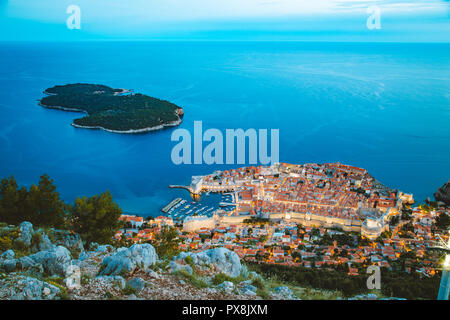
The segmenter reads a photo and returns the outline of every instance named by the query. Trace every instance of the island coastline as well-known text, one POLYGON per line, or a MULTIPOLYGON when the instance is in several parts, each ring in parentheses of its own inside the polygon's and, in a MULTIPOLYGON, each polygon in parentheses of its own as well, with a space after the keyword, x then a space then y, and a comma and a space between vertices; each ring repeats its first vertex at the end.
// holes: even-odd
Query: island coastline
POLYGON ((101 85, 83 84, 69 84, 62 86, 56 86, 42 91, 47 96, 38 101, 38 105, 45 108, 71 112, 84 113, 86 117, 73 120, 71 124, 75 128, 102 130, 113 133, 126 134, 138 134, 161 130, 165 128, 177 126, 181 124, 184 113, 182 108, 168 101, 162 100, 141 94, 135 94, 133 90, 120 88, 116 89, 101 85), (101 124, 97 125, 81 124, 78 122, 96 122, 101 124), (120 129, 115 129, 114 126, 119 127, 127 127, 126 123, 132 128, 120 129), (58 105, 58 101, 62 103, 71 106, 58 105), (139 127, 146 124, 154 124, 154 125, 139 127), (72 105, 80 105, 80 107, 72 107, 72 105), (110 124, 110 127, 103 124, 110 124), (52 93, 50 90, 57 91, 52 93))
POLYGON ((109 129, 99 126, 84 126, 73 123, 71 125, 76 128, 86 129, 97 130, 101 130, 106 131, 111 133, 126 134, 137 134, 161 130, 166 128, 167 127, 174 127, 180 125, 182 121, 181 118, 173 123, 169 123, 152 127, 145 128, 139 129, 132 129, 124 131, 109 129))

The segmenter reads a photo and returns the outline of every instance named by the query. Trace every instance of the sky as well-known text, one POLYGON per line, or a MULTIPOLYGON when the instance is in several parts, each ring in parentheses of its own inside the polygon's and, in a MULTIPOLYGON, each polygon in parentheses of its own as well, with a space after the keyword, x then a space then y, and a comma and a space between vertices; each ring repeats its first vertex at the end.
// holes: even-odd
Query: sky
POLYGON ((91 40, 269 40, 316 41, 365 41, 450 42, 450 1, 438 0, 419 0, 415 1, 397 0, 0 0, 0 41, 68 41, 91 40), (68 29, 66 21, 71 15, 67 10, 72 4, 80 8, 80 29, 68 29), (366 11, 374 5, 380 12, 380 28, 371 29, 367 28, 367 21, 371 14, 366 11))

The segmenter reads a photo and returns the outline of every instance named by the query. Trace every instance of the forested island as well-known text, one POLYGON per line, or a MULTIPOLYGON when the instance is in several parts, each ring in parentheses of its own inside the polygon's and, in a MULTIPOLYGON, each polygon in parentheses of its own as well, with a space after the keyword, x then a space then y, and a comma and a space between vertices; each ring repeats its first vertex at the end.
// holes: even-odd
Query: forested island
POLYGON ((76 83, 78 84, 57 85, 44 91, 45 97, 40 100, 40 105, 47 108, 86 113, 86 117, 78 118, 73 121, 72 125, 79 128, 98 129, 102 129, 110 132, 125 133, 140 133, 162 129, 168 126, 176 126, 180 124, 184 113, 182 108, 170 102, 127 90, 125 89, 114 89, 104 85, 76 83))

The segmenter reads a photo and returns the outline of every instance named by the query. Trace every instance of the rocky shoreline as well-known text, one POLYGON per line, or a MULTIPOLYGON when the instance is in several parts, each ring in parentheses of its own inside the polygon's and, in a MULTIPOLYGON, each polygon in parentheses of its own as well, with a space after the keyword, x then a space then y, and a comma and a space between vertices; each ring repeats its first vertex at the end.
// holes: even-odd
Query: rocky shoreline
POLYGON ((437 190, 434 194, 435 200, 441 202, 444 204, 448 206, 450 206, 450 180, 447 182, 437 190))
POLYGON ((179 120, 165 124, 141 129, 136 129, 124 130, 124 131, 109 129, 99 126, 84 126, 73 123, 71 125, 77 128, 87 129, 100 130, 106 131, 111 133, 128 134, 136 134, 149 132, 154 131, 161 130, 167 127, 172 127, 180 125, 182 121, 180 118, 179 120))
MULTIPOLYGON (((84 126, 73 123, 71 123, 72 126, 78 128, 86 129, 101 130, 106 131, 111 133, 128 134, 136 134, 143 133, 160 130, 164 129, 167 127, 174 127, 179 125, 182 123, 182 119, 178 113, 177 114, 179 119, 175 121, 160 125, 152 127, 137 129, 123 130, 125 131, 116 130, 105 128, 101 126, 84 126)), ((48 106, 43 104, 39 101, 38 105, 45 108, 72 112, 83 113, 87 115, 89 114, 85 111, 80 109, 73 108, 69 108, 58 106, 48 106)))

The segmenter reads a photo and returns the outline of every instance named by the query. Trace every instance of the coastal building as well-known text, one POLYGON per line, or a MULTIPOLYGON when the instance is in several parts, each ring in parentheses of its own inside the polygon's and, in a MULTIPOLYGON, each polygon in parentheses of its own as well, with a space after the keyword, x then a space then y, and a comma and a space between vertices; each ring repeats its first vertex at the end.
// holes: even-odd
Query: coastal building
POLYGON ((398 198, 402 200, 403 203, 408 204, 413 204, 415 202, 413 196, 413 194, 407 194, 399 191, 398 198))
MULTIPOLYGON (((221 203, 221 206, 234 206, 234 210, 219 214, 220 218, 214 221, 219 224, 241 224, 244 220, 254 217, 271 220, 276 223, 286 223, 291 222, 301 224, 305 226, 331 229, 336 228, 349 232, 359 232, 370 238, 375 238, 388 228, 390 218, 398 213, 403 203, 413 201, 412 195, 403 194, 382 185, 371 176, 365 169, 337 163, 295 165, 282 163, 269 166, 253 166, 227 170, 203 176, 193 176, 189 189, 192 193, 233 191, 232 203, 221 203)), ((196 218, 186 220, 186 227, 196 229, 202 219, 206 224, 212 223, 210 219, 196 218)))
POLYGON ((143 217, 136 216, 132 215, 121 215, 119 218, 119 220, 130 224, 133 228, 139 228, 144 224, 144 220, 143 217))
POLYGON ((362 223, 361 234, 364 236, 370 239, 371 240, 375 240, 376 238, 380 236, 384 229, 384 227, 383 222, 379 219, 375 217, 369 217, 362 223))
POLYGON ((191 180, 190 188, 192 193, 197 194, 199 194, 202 190, 204 176, 193 176, 191 180))
POLYGON ((183 222, 183 231, 190 232, 195 232, 204 228, 209 229, 214 229, 216 226, 216 216, 211 217, 205 216, 190 216, 186 218, 185 218, 183 222))
POLYGON ((153 220, 153 224, 155 224, 160 227, 169 226, 173 226, 174 224, 173 219, 169 217, 165 216, 158 216, 153 220))

